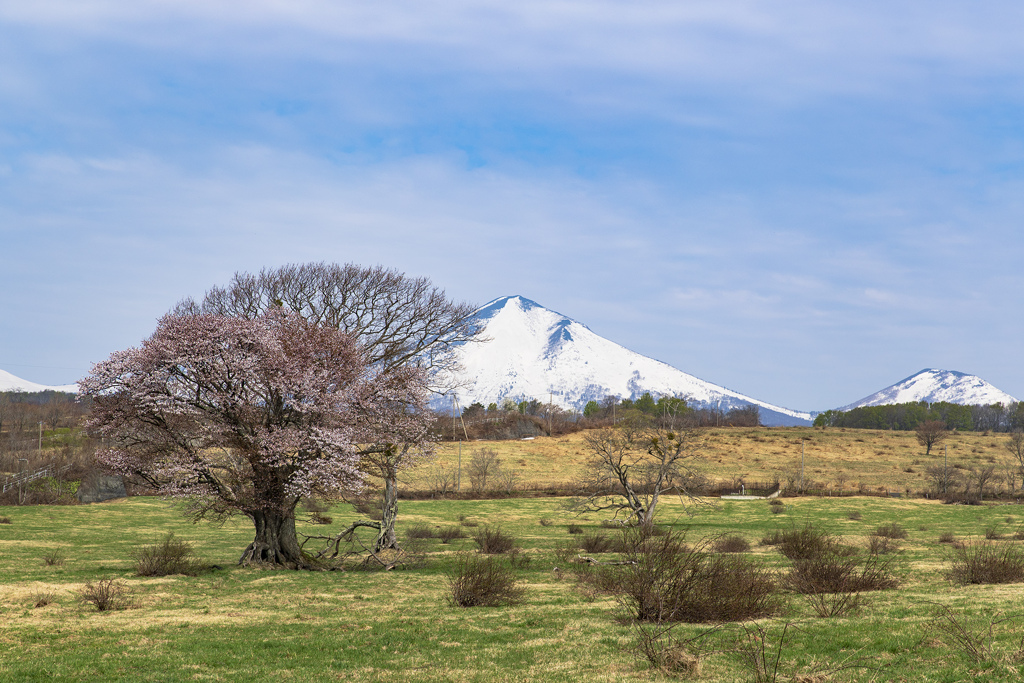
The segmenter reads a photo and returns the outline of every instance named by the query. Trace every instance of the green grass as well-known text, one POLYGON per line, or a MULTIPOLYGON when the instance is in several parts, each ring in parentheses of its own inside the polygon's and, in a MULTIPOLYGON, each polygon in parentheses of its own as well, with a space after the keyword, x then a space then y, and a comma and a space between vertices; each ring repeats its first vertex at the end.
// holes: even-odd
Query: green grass
MULTIPOLYGON (((580 523, 586 532, 602 530, 600 516, 566 517, 556 499, 401 502, 399 531, 417 524, 440 526, 458 524, 460 517, 497 526, 515 536, 532 560, 521 572, 527 591, 522 606, 458 609, 446 601, 446 576, 458 552, 477 548, 471 538, 423 541, 424 565, 385 573, 357 571, 315 573, 242 569, 234 564, 252 533, 245 520, 232 520, 222 527, 188 524, 168 502, 148 497, 88 506, 0 508, 12 523, 0 527, 0 681, 151 681, 292 679, 318 681, 561 681, 664 680, 630 652, 633 633, 614 597, 579 589, 567 574, 554 572, 556 545, 581 538, 565 533, 568 523, 580 523), (195 577, 138 578, 132 575, 131 549, 160 541, 169 532, 192 544, 206 565, 220 565, 195 577), (125 580, 135 592, 133 609, 101 613, 79 603, 76 593, 86 582, 112 577, 125 580), (59 546, 68 558, 62 566, 45 566, 43 555, 59 546), (41 592, 54 592, 54 603, 35 609, 34 597, 41 592)), ((899 499, 788 499, 786 515, 774 515, 763 501, 726 502, 690 518, 677 504, 665 505, 658 520, 686 530, 690 540, 735 533, 753 542, 752 557, 782 572, 791 564, 775 550, 756 543, 771 530, 813 523, 862 548, 878 526, 896 521, 910 532, 899 560, 903 579, 900 589, 867 594, 868 605, 853 616, 819 620, 798 595, 787 595, 784 616, 764 624, 773 638, 790 622, 780 668, 780 681, 861 659, 874 669, 852 668, 834 674, 831 680, 1016 681, 1024 670, 1006 654, 981 662, 970 661, 928 627, 938 603, 975 614, 1019 612, 1021 585, 956 587, 944 577, 950 548, 937 540, 947 530, 961 539, 982 539, 987 526, 1000 526, 1013 538, 1008 516, 1020 517, 1015 506, 966 507, 899 499), (859 521, 847 518, 854 509, 863 513, 859 521)), ((752 680, 736 654, 722 653, 709 657, 698 681, 752 680)), ((994 653, 1009 653, 1024 634, 1024 622, 1000 625, 994 653)), ((346 507, 332 508, 333 526, 300 524, 300 531, 317 534, 340 529, 355 517, 346 507)), ((713 637, 717 650, 735 649, 740 630, 730 626, 713 637)), ((705 627, 680 625, 679 635, 694 635, 705 627)))

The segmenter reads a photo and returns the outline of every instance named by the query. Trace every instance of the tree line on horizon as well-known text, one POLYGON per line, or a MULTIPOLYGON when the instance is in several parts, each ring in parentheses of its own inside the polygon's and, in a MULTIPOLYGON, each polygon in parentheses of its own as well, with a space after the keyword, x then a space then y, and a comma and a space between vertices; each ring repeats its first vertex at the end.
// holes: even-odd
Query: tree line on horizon
POLYGON ((1024 431, 1024 402, 1014 402, 1007 404, 997 403, 985 405, 965 405, 946 402, 920 402, 857 407, 847 411, 829 410, 816 415, 813 425, 820 428, 828 427, 901 431, 915 431, 925 422, 942 422, 949 431, 1000 432, 1024 431))

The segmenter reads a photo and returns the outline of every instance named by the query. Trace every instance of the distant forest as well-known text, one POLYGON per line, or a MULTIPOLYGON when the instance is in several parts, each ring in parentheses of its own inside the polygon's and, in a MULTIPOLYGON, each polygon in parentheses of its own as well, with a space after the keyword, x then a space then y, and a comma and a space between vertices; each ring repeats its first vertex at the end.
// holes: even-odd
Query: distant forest
POLYGON ((1024 402, 984 405, 963 405, 944 402, 911 402, 907 403, 854 408, 848 411, 831 410, 818 414, 813 422, 815 427, 831 427, 909 431, 914 430, 922 423, 928 421, 942 421, 948 430, 1007 432, 1024 430, 1024 402))

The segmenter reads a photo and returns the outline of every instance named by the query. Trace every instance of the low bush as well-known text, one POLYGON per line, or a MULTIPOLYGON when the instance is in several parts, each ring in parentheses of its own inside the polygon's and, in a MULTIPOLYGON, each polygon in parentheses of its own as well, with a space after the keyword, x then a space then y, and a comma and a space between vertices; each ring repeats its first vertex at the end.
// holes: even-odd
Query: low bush
POLYGON ((42 559, 45 566, 63 566, 66 561, 66 553, 63 548, 58 547, 52 549, 43 555, 42 559))
POLYGON ((852 521, 857 521, 862 520, 863 516, 859 510, 854 510, 847 513, 847 518, 852 521))
POLYGON ((902 549, 898 541, 885 537, 869 536, 868 552, 873 555, 897 553, 902 549))
POLYGON ((891 522, 891 523, 878 527, 873 534, 875 536, 898 540, 903 540, 907 538, 908 534, 904 527, 895 522, 891 522))
POLYGON ((12 521, 10 517, 4 516, 0 516, 0 524, 12 524, 12 521))
POLYGON ((553 523, 551 519, 543 518, 539 520, 539 524, 544 527, 547 527, 552 526, 553 523))
POLYGON ((989 543, 978 542, 961 544, 953 548, 953 556, 946 576, 957 585, 1015 583, 1024 581, 1024 553, 1016 546, 1010 545, 1002 546, 989 543))
POLYGON ((423 524, 417 524, 406 529, 406 537, 411 540, 414 539, 431 539, 435 537, 435 531, 429 525, 423 524))
POLYGON ((79 598, 85 604, 91 604, 99 611, 111 611, 127 609, 132 606, 132 592, 125 582, 111 578, 99 580, 95 583, 89 582, 79 591, 79 598))
POLYGON ((986 528, 984 532, 984 535, 987 540, 997 540, 1002 538, 1002 535, 999 531, 997 527, 993 525, 986 528))
POLYGON ((515 539, 511 536, 507 534, 499 527, 495 527, 486 526, 480 528, 472 538, 478 544, 481 553, 488 554, 500 554, 510 552, 516 546, 515 539))
POLYGON ((617 545, 613 539, 603 534, 596 532, 592 532, 584 535, 580 540, 580 547, 585 551, 591 553, 601 553, 614 552, 617 545))
POLYGON ((713 546, 714 551, 720 553, 741 553, 749 551, 751 547, 750 541, 743 537, 738 535, 727 535, 715 539, 713 546))
POLYGON ((938 541, 941 543, 949 543, 951 544, 957 541, 955 534, 952 532, 947 531, 940 534, 938 541))
POLYGON ((839 545, 835 539, 825 531, 807 523, 803 528, 797 529, 795 528, 779 532, 770 545, 775 545, 784 556, 791 560, 798 560, 809 559, 823 553, 835 550, 839 545))
POLYGON ((195 555, 192 545, 185 541, 175 538, 173 532, 167 535, 160 543, 135 549, 131 555, 134 562, 136 575, 140 576, 197 575, 201 568, 201 562, 195 555))
POLYGON ((453 605, 463 607, 514 605, 522 601, 525 591, 519 584, 518 578, 512 569, 496 558, 464 554, 459 559, 449 578, 449 599, 453 605))
POLYGON ((436 538, 438 538, 442 544, 447 544, 456 539, 461 538, 465 538, 466 536, 461 527, 452 525, 454 526, 450 526, 440 527, 435 533, 436 538))
POLYGON ((45 591, 41 592, 37 592, 33 597, 33 608, 39 608, 44 607, 55 602, 56 600, 56 594, 50 591, 45 591))
POLYGON ((770 571, 741 556, 709 552, 706 546, 689 547, 680 535, 670 532, 660 536, 627 533, 624 550, 626 565, 601 568, 601 588, 619 594, 632 619, 639 621, 704 623, 748 620, 771 615, 779 609, 775 579, 770 571))
POLYGON ((310 522, 314 524, 323 525, 329 525, 333 523, 333 518, 318 511, 314 511, 310 513, 310 522))
POLYGON ((638 659, 646 660, 651 667, 669 677, 684 677, 693 678, 700 675, 704 658, 709 654, 703 641, 712 633, 718 629, 703 631, 690 638, 682 638, 672 635, 673 625, 652 627, 638 624, 634 626, 635 640, 633 650, 638 659))
POLYGON ((815 613, 822 617, 841 616, 858 608, 863 603, 859 593, 896 588, 900 582, 893 572, 894 557, 883 558, 877 554, 844 554, 831 549, 807 559, 796 560, 792 569, 785 579, 786 586, 805 596, 815 613))
POLYGON ((775 507, 780 507, 784 506, 784 502, 776 497, 772 499, 768 500, 768 505, 775 507))
POLYGON ((574 524, 568 524, 567 530, 569 534, 583 534, 583 529, 580 525, 574 524))

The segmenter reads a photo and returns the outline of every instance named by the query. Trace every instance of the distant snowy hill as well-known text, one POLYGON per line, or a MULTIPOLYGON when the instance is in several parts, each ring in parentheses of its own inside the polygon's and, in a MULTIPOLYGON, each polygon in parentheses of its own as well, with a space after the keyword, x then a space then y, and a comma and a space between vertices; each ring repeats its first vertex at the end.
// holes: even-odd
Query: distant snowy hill
POLYGON ((12 391, 33 392, 52 391, 72 393, 77 393, 78 388, 76 384, 56 386, 51 386, 43 385, 27 381, 20 378, 3 370, 0 370, 0 391, 12 391))
POLYGON ((998 389, 979 377, 960 372, 937 369, 925 369, 893 385, 853 403, 838 409, 844 411, 859 407, 924 401, 929 403, 942 402, 969 405, 1017 402, 1018 399, 998 389))
POLYGON ((600 400, 609 395, 635 399, 647 391, 656 397, 664 395, 685 397, 692 407, 719 407, 724 411, 753 404, 760 406, 761 421, 769 425, 802 425, 810 423, 812 414, 779 407, 704 381, 666 364, 638 354, 599 336, 584 325, 520 296, 498 298, 478 310, 475 315, 487 341, 465 344, 457 351, 463 370, 460 376, 459 402, 464 407, 474 402, 488 404, 506 399, 550 401, 564 408, 582 409, 589 400, 600 400))

